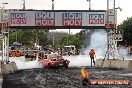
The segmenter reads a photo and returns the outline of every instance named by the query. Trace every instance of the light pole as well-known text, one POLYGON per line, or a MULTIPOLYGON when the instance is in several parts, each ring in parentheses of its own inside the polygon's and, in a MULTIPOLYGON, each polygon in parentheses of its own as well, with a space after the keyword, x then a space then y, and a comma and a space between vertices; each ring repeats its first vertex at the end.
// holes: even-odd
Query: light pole
MULTIPOLYGON (((109 26, 109 0, 107 0, 107 29, 109 26)), ((107 33, 107 45, 108 43, 107 48, 107 60, 109 57, 109 33, 107 33)), ((108 29, 108 31, 109 31, 109 30, 108 29)))
POLYGON ((25 0, 23 0, 23 10, 25 10, 25 0))
POLYGON ((71 33, 69 28, 69 33, 67 34, 69 34, 68 38, 69 36, 68 41, 68 45, 70 45, 70 35, 71 33))
POLYGON ((17 41, 17 31, 16 33, 16 43, 17 41))
MULTIPOLYGON (((52 47, 55 48, 55 43, 54 45, 55 41, 54 36, 55 38, 54 33, 52 30, 52 47)), ((52 0, 52 10, 54 10, 54 0, 52 0)))
POLYGON ((116 18, 117 12, 116 14, 117 11, 115 10, 120 9, 121 12, 122 10, 122 8, 118 7, 116 9, 115 4, 116 3, 115 0, 114 1, 113 7, 114 13, 114 27, 116 30, 116 23, 117 25, 116 20, 117 16, 116 18))
POLYGON ((91 0, 87 0, 89 3, 89 10, 91 10, 91 0))
POLYGON ((54 32, 52 32, 53 37, 52 35, 53 39, 52 37, 53 44, 53 48, 55 48, 54 39, 55 35, 54 37, 54 32))
POLYGON ((54 0, 52 0, 52 10, 54 10, 54 0))
POLYGON ((116 21, 115 23, 116 17, 116 13, 115 4, 115 0, 114 1, 114 6, 113 4, 114 14, 114 29, 116 29, 116 21))
MULTIPOLYGON (((105 54, 105 58, 104 59, 107 57, 108 60, 109 56, 109 32, 107 32, 107 50, 105 54)), ((109 28, 109 0, 107 0, 107 21, 106 28, 109 28)), ((109 31, 109 30, 108 29, 108 31, 109 31)), ((103 63, 102 62, 102 64, 103 64, 103 63)))

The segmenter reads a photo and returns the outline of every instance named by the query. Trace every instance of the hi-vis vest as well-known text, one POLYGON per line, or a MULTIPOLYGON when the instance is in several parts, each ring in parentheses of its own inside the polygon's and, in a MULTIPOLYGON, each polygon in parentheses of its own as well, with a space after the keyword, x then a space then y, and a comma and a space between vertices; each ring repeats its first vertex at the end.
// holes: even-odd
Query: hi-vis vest
POLYGON ((82 77, 87 78, 88 78, 88 74, 89 75, 87 71, 84 70, 84 68, 82 68, 81 73, 82 73, 82 77))

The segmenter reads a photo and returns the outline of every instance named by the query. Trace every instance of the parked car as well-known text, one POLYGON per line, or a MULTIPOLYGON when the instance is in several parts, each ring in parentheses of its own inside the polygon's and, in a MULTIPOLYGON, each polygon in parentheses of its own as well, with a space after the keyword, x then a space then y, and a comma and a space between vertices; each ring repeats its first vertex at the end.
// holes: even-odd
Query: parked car
POLYGON ((45 55, 43 61, 44 67, 51 68, 63 67, 68 68, 68 66, 70 62, 71 61, 69 61, 66 59, 65 59, 61 56, 53 54, 49 55, 45 55))

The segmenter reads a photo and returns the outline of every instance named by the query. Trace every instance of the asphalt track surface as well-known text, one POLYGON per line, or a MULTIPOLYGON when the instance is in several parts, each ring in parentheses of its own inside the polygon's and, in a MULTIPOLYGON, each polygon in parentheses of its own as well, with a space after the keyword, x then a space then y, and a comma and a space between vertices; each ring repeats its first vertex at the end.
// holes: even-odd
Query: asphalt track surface
MULTIPOLYGON (((53 69, 48 69, 44 68, 34 69, 21 70, 16 72, 13 74, 4 75, 4 79, 3 88, 132 88, 132 86, 130 85, 96 85, 82 86, 82 82, 79 77, 81 74, 81 68, 79 67, 70 67, 66 69, 65 68, 53 69)), ((116 70, 100 69, 90 68, 88 67, 85 69, 89 71, 89 78, 92 79, 125 79, 132 80, 132 73, 122 70, 116 70)))

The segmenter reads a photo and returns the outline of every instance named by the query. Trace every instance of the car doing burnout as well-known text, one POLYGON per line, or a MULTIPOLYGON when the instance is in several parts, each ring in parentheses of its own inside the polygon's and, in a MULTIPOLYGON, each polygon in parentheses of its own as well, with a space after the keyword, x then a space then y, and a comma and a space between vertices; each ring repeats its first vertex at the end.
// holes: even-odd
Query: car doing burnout
POLYGON ((67 61, 69 60, 63 58, 62 56, 54 55, 46 55, 46 56, 43 60, 44 67, 49 67, 47 68, 54 67, 63 67, 68 68, 68 66, 70 62, 71 61, 67 61))

